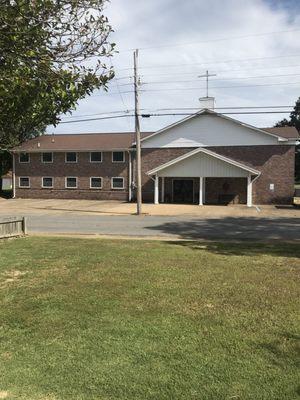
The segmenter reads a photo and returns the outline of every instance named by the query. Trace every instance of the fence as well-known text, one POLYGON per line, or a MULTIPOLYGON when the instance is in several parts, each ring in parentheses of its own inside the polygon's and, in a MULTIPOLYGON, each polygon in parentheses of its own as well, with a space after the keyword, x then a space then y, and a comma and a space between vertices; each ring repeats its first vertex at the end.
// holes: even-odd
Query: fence
POLYGON ((21 217, 23 218, 8 218, 0 220, 0 238, 5 238, 19 236, 27 234, 26 229, 26 221, 25 217, 21 217))

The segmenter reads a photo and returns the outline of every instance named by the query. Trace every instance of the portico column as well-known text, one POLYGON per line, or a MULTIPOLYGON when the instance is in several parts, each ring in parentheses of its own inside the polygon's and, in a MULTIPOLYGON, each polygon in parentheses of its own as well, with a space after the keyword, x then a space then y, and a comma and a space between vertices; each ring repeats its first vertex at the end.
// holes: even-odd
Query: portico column
POLYGON ((205 197, 206 191, 206 179, 207 178, 203 177, 203 189, 202 193, 203 205, 204 205, 206 201, 205 197))
POLYGON ((247 205, 248 207, 252 207, 252 181, 251 174, 249 174, 247 180, 247 205))
POLYGON ((165 179, 164 177, 160 178, 162 179, 162 183, 161 194, 161 202, 164 203, 165 189, 165 179))
POLYGON ((199 180, 199 205, 202 206, 203 206, 203 177, 200 177, 199 180))
POLYGON ((159 204, 159 178, 157 174, 155 175, 154 190, 154 204, 159 204))

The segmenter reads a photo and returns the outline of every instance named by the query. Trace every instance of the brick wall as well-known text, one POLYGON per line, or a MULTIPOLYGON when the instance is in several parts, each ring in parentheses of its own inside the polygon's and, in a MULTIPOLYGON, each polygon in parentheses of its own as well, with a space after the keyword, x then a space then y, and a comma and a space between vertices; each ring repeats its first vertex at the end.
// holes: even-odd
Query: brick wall
POLYGON ((30 163, 19 163, 19 159, 18 155, 15 156, 16 186, 16 197, 25 198, 50 198, 73 199, 94 199, 105 200, 109 199, 127 201, 128 197, 128 153, 125 152, 125 163, 112 163, 112 152, 102 152, 102 163, 90 163, 90 153, 86 152, 81 152, 77 154, 77 163, 65 163, 65 153, 61 152, 53 154, 53 163, 45 164, 41 162, 41 153, 30 153, 30 163), (111 189, 111 177, 124 177, 124 189, 120 190, 116 189, 111 189), (77 177, 77 189, 65 189, 65 176, 77 177), (90 177, 102 177, 102 189, 90 189, 90 177), (54 185, 53 189, 48 189, 42 188, 42 177, 54 177, 54 185), (19 188, 19 176, 30 176, 30 188, 19 188))

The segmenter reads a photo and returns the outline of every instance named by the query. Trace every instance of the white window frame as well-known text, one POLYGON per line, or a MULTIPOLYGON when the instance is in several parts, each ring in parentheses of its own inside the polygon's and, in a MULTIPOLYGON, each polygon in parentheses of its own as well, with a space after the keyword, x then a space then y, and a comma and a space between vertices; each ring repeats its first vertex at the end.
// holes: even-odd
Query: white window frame
POLYGON ((90 189, 97 190, 102 189, 103 185, 103 179, 102 177, 98 177, 92 176, 94 177, 90 177, 90 189), (99 187, 93 187, 92 184, 92 179, 95 179, 93 178, 100 179, 101 179, 101 186, 99 187))
POLYGON ((78 153, 76 152, 71 151, 69 152, 65 152, 65 163, 72 164, 74 164, 78 162, 78 153), (76 155, 76 161, 67 161, 67 154, 69 153, 75 153, 76 155))
POLYGON ((116 190, 124 190, 125 188, 125 184, 124 186, 125 181, 124 177, 112 177, 111 180, 111 189, 116 190), (113 180, 116 179, 122 179, 123 183, 123 186, 121 187, 116 187, 118 188, 113 187, 113 180))
POLYGON ((95 164, 99 163, 102 163, 103 159, 103 152, 101 151, 94 151, 90 152, 90 163, 97 163, 95 164), (101 155, 101 161, 92 161, 91 157, 92 153, 100 153, 101 155))
POLYGON ((52 164, 53 162, 53 152, 42 152, 41 155, 41 162, 45 164, 52 164), (44 154, 46 153, 51 154, 52 156, 52 161, 44 161, 43 158, 43 154, 44 154))
POLYGON ((21 152, 20 154, 19 152, 19 163, 22 164, 26 164, 30 163, 30 153, 25 152, 21 152), (21 154, 27 154, 28 156, 28 161, 22 161, 20 160, 21 154))
POLYGON ((125 163, 125 151, 113 151, 112 154, 112 163, 125 163), (114 153, 123 153, 123 161, 114 161, 113 157, 114 153))
POLYGON ((20 176, 19 179, 19 188, 23 188, 27 189, 30 188, 30 177, 26 176, 20 176), (28 179, 28 186, 21 186, 21 179, 25 179, 23 178, 28 179))
POLYGON ((67 176, 66 178, 65 176, 65 188, 68 189, 77 189, 78 187, 78 177, 71 176, 67 176), (76 186, 74 187, 68 187, 67 184, 67 180, 70 178, 76 179, 76 186))
POLYGON ((53 188, 54 187, 53 182, 54 184, 54 178, 49 176, 46 176, 42 177, 42 188, 49 189, 53 188), (48 179, 52 179, 52 185, 50 186, 44 186, 43 180, 46 178, 48 179))

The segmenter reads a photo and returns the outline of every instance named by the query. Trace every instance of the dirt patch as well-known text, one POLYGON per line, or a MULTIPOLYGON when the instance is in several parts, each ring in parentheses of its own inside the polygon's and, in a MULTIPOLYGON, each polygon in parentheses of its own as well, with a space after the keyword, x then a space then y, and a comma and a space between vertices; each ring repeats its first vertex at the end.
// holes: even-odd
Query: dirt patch
POLYGON ((6 399, 8 396, 8 392, 6 391, 0 391, 0 399, 6 399))
POLYGON ((18 281, 21 277, 29 273, 27 272, 29 271, 25 271, 13 270, 12 271, 8 271, 4 273, 4 277, 5 277, 2 283, 2 285, 8 284, 11 283, 18 281))

